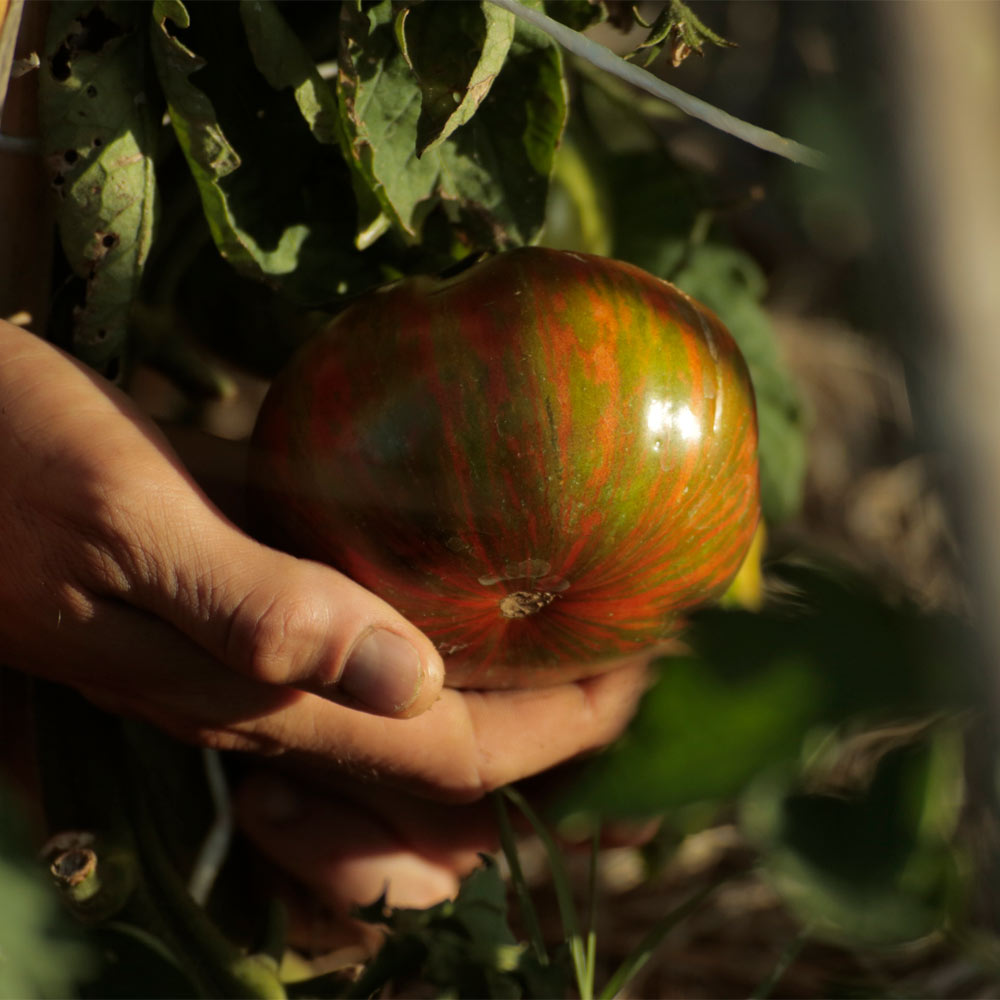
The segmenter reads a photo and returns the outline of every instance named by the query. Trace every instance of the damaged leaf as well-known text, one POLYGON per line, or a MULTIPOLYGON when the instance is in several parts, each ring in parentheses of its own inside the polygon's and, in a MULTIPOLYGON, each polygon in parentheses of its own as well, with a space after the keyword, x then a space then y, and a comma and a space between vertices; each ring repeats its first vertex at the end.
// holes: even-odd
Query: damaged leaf
POLYGON ((71 349, 83 361, 113 379, 123 376, 129 315, 153 238, 157 201, 153 159, 155 116, 143 84, 144 34, 140 29, 144 8, 128 2, 75 2, 52 5, 49 21, 45 56, 40 74, 40 113, 43 150, 58 197, 57 218, 63 251, 74 272, 85 281, 84 299, 73 307, 71 349))

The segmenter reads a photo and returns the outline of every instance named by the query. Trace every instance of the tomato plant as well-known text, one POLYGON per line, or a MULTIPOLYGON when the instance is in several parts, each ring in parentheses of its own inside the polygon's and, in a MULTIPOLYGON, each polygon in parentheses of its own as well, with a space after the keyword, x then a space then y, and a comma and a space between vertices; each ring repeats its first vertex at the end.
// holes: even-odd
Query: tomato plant
MULTIPOLYGON (((869 383, 803 393, 784 360, 767 283, 775 277, 787 313, 817 285, 825 292, 814 312, 858 321, 858 287, 873 289, 864 324, 915 301, 890 289, 904 241, 879 214, 899 187, 866 176, 894 121, 875 119, 886 91, 866 5, 662 5, 655 11, 586 0, 239 2, 53 0, 34 60, 12 61, 19 5, 0 2, 0 96, 10 69, 37 75, 40 109, 36 146, 0 135, 4 150, 40 152, 51 182, 58 246, 37 268, 55 276, 47 336, 166 416, 239 437, 250 435, 259 380, 276 378, 257 431, 254 480, 261 533, 295 552, 332 561, 407 613, 447 655, 451 684, 526 684, 583 675, 680 631, 684 651, 658 661, 657 678, 623 740, 572 771, 542 817, 515 788, 496 795, 509 879, 485 864, 450 902, 416 913, 374 903, 359 915, 386 931, 385 947, 354 977, 321 976, 289 943, 237 844, 207 907, 182 885, 226 819, 225 774, 164 736, 98 713, 66 690, 41 688, 35 706, 49 825, 87 835, 71 857, 56 853, 56 881, 83 931, 67 933, 34 880, 17 881, 26 855, 1 842, 0 879, 13 910, 0 912, 0 991, 123 995, 149 993, 153 979, 176 996, 370 996, 383 987, 452 996, 616 995, 675 927, 734 882, 744 900, 769 894, 787 940, 751 949, 756 996, 775 987, 800 949, 860 955, 855 978, 903 941, 916 951, 954 931, 977 947, 947 951, 966 972, 994 942, 970 901, 997 867, 976 852, 996 818, 990 735, 969 722, 986 699, 972 670, 971 634, 962 616, 897 596, 897 552, 878 565, 894 583, 795 559, 859 520, 860 480, 837 492, 817 467, 861 469, 876 433, 854 434, 866 419, 911 449, 894 462, 922 458, 905 419, 885 420, 869 383), (597 929, 600 855, 577 881, 552 827, 654 817, 666 831, 639 857, 653 886, 658 857, 675 865, 698 836, 722 832, 739 847, 691 876, 623 954, 605 954, 597 929), (520 865, 509 805, 522 811, 545 848, 562 936, 550 932, 520 865), (768 529, 762 608, 709 607, 731 580, 759 521, 768 529), (821 142, 831 157, 736 118, 672 85, 672 80, 821 142), (94 857, 102 875, 73 882, 73 861, 94 857), (879 228, 890 251, 878 259, 861 251, 879 228), (723 10, 742 47, 724 50, 723 10), (697 131, 676 109, 724 132, 697 131), (578 896, 589 897, 589 922, 576 915, 578 896), (773 974, 754 963, 769 949, 773 974)), ((818 335, 799 345, 798 376, 839 363, 818 335)), ((732 922, 763 923, 728 900, 714 912, 713 957, 732 922)), ((929 990, 888 976, 836 989, 891 995, 929 990)), ((869 535, 848 547, 854 561, 871 570, 869 535)))

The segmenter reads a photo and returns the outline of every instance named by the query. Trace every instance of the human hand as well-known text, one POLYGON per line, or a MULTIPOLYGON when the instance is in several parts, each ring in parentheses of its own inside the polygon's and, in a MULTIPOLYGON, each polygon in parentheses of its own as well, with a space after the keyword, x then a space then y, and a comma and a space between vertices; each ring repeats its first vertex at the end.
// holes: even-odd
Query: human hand
MULTIPOLYGON (((240 829, 258 851, 260 860, 251 877, 265 898, 281 899, 289 916, 288 943, 306 954, 323 956, 323 963, 352 964, 365 959, 382 942, 382 931, 353 917, 354 908, 383 898, 387 906, 421 910, 458 895, 460 880, 482 864, 481 855, 498 852, 500 844, 494 803, 483 800, 455 805, 428 801, 382 786, 345 780, 317 785, 293 775, 277 765, 262 765, 243 775, 236 787, 233 804, 240 829)), ((639 847, 657 834, 659 819, 604 822, 599 829, 601 848, 639 847)), ((566 769, 558 769, 519 784, 519 790, 544 816, 545 804, 561 794, 567 780, 566 769)), ((593 832, 575 828, 570 840, 554 825, 551 831, 564 851, 590 852, 593 832)), ((515 807, 507 810, 515 836, 532 832, 515 807)))
POLYGON ((588 681, 535 691, 468 693, 441 690, 443 665, 429 641, 386 604, 332 569, 268 549, 241 532, 206 497, 158 431, 124 395, 44 342, 7 323, 0 323, 0 517, 0 642, 9 665, 76 687, 101 707, 151 722, 182 740, 220 748, 280 754, 319 770, 387 780, 425 794, 456 800, 473 800, 486 790, 537 772, 614 738, 628 720, 643 685, 641 664, 588 681))

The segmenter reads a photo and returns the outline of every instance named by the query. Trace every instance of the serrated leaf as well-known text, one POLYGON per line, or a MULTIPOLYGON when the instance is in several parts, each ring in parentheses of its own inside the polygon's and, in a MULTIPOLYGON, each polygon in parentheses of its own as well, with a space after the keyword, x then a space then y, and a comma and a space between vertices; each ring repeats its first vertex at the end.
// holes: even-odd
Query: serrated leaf
POLYGON ((158 74, 167 99, 172 125, 199 191, 206 220, 218 250, 240 274, 276 288, 301 305, 322 305, 369 286, 379 278, 372 262, 357 253, 353 245, 355 206, 347 194, 348 174, 339 151, 331 143, 336 131, 331 105, 307 64, 298 39, 283 24, 277 11, 264 3, 248 4, 240 18, 240 8, 227 4, 201 4, 188 9, 178 0, 157 0, 153 7, 152 45, 158 74), (265 71, 257 70, 255 55, 265 71))
POLYGON ((55 4, 50 16, 40 83, 40 113, 43 149, 58 193, 57 218, 62 246, 72 269, 86 282, 85 301, 74 310, 71 345, 78 357, 112 378, 121 372, 121 361, 126 353, 129 313, 153 239, 157 207, 156 187, 153 164, 155 124, 149 96, 144 91, 145 43, 142 6, 126 2, 55 4))
POLYGON ((558 962, 542 967, 524 944, 517 941, 507 922, 507 889, 495 863, 486 857, 482 866, 464 880, 456 898, 423 910, 385 908, 383 899, 357 913, 363 919, 384 925, 389 933, 383 946, 350 991, 349 997, 368 997, 390 981, 418 977, 446 992, 442 996, 516 998, 524 996, 562 996, 565 991, 565 970, 558 962))
POLYGON ((396 31, 401 40, 403 56, 415 76, 421 91, 421 109, 417 124, 417 153, 422 156, 470 120, 486 97, 505 61, 514 35, 515 16, 489 3, 436 4, 430 3, 402 9, 397 19, 396 31))
MULTIPOLYGON (((365 185, 394 227, 412 240, 418 239, 426 217, 443 201, 452 221, 468 241, 496 249, 534 240, 543 223, 545 198, 555 150, 565 122, 566 104, 561 58, 555 45, 541 32, 519 23, 504 66, 473 118, 420 158, 417 154, 417 132, 421 103, 421 89, 395 39, 393 2, 385 0, 361 12, 349 4, 344 6, 338 95, 349 143, 351 162, 359 183, 365 185)), ((371 211, 360 220, 363 230, 378 217, 371 211)))

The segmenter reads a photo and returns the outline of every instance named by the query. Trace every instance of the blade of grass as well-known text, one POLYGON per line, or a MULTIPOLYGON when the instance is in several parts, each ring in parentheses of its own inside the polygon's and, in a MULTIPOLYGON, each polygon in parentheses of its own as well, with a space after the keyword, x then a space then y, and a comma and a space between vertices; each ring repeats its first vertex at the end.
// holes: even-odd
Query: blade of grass
POLYGON ((800 953, 808 937, 808 928, 801 931, 783 950, 770 974, 754 991, 750 996, 749 1000, 765 1000, 781 980, 800 953))
POLYGON ((801 164, 813 167, 823 167, 826 159, 823 153, 771 131, 741 120, 730 114, 676 88, 636 65, 625 61, 604 46, 561 24, 538 10, 527 7, 515 0, 488 0, 494 4, 511 12, 540 29, 573 54, 673 105, 689 115, 756 147, 801 164))
POLYGON ((633 952, 624 960, 611 977, 600 994, 600 1000, 613 1000, 642 968, 668 933, 700 905, 722 884, 733 876, 728 875, 714 881, 697 892, 684 902, 667 913, 650 929, 633 952))
POLYGON ((521 793, 511 786, 505 786, 501 791, 523 814, 543 844, 549 863, 564 933, 570 952, 581 1000, 592 1000, 592 996, 587 993, 586 959, 568 876, 559 850, 547 826, 521 793))
POLYGON ((601 826, 597 822, 593 832, 592 837, 588 883, 588 908, 585 963, 587 995, 593 998, 596 972, 596 926, 598 883, 598 868, 599 862, 601 826))
POLYGON ((534 953, 540 964, 549 965, 549 959, 537 914, 520 862, 516 843, 504 800, 503 791, 494 791, 492 797, 498 823, 501 846, 511 872, 511 881, 518 900, 519 907, 534 953))

